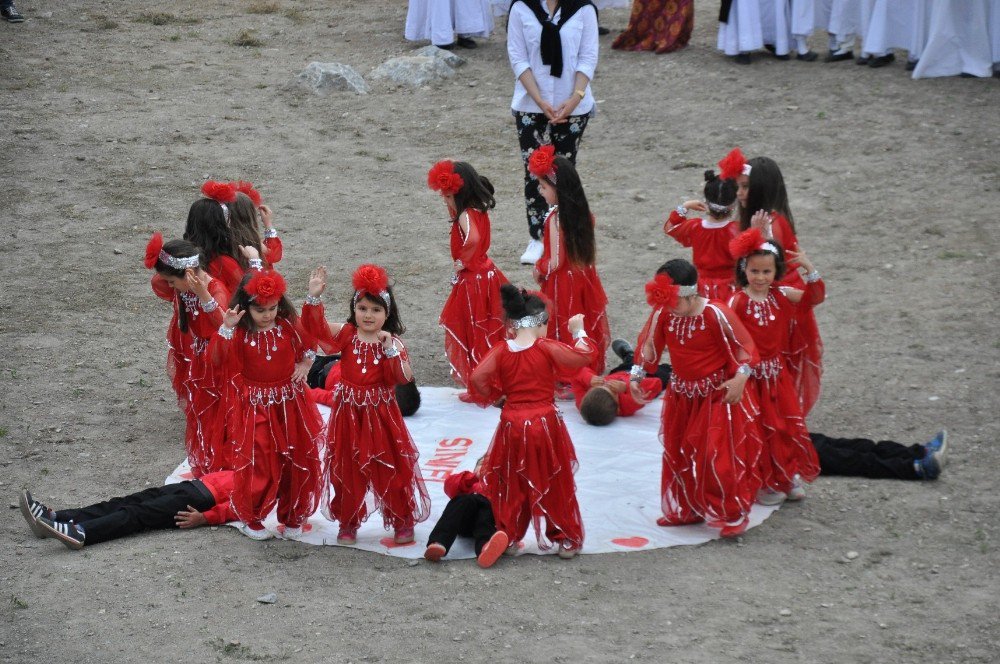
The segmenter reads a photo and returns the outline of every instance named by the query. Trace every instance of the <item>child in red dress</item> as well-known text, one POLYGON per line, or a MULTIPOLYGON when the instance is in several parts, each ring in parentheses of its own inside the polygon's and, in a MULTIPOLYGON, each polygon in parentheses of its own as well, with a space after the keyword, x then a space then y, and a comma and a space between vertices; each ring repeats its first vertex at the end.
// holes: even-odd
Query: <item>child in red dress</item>
POLYGON ((633 367, 632 390, 638 399, 637 383, 649 372, 654 371, 665 347, 669 349, 672 372, 663 407, 661 433, 664 450, 661 487, 663 515, 657 525, 672 526, 705 522, 719 529, 723 537, 736 537, 744 531, 759 481, 756 465, 760 447, 759 437, 753 423, 758 411, 749 392, 743 390, 754 366, 759 360, 753 341, 739 319, 722 303, 710 302, 697 294, 697 271, 689 262, 677 259, 665 263, 646 287, 647 299, 654 309, 637 343, 637 365, 633 367))
POLYGON ((335 393, 328 429, 328 447, 325 469, 327 490, 333 488, 334 496, 323 508, 328 517, 341 523, 336 541, 340 544, 355 544, 358 527, 369 516, 365 497, 370 491, 387 527, 394 528, 394 542, 402 544, 414 541, 414 525, 428 518, 430 502, 417 462, 418 452, 405 424, 395 398, 394 385, 412 381, 412 373, 405 348, 397 336, 405 331, 385 270, 375 265, 361 265, 353 275, 354 294, 350 304, 350 317, 345 324, 328 324, 320 297, 326 286, 326 269, 321 267, 312 273, 309 284, 309 294, 303 307, 303 322, 307 331, 318 339, 325 353, 341 353, 341 379, 335 393))
POLYGON ((495 206, 493 186, 487 178, 480 176, 468 163, 443 160, 435 164, 428 173, 428 186, 440 193, 447 207, 451 223, 450 246, 454 270, 451 292, 443 308, 439 322, 445 333, 445 347, 454 380, 468 391, 459 397, 464 401, 487 405, 479 396, 468 390, 468 382, 472 371, 494 344, 504 339, 505 331, 499 287, 508 281, 488 256, 491 232, 488 211, 495 206))
POLYGON ((204 197, 194 202, 189 210, 183 237, 200 248, 206 260, 203 268, 214 278, 219 279, 230 293, 235 292, 243 276, 244 271, 237 258, 238 247, 234 242, 229 226, 230 212, 229 206, 236 200, 236 190, 233 184, 214 181, 207 181, 201 188, 204 197))
MULTIPOLYGON (((283 256, 283 245, 272 222, 273 213, 269 207, 263 204, 261 195, 250 182, 239 181, 230 183, 237 191, 233 202, 229 207, 229 224, 234 247, 253 247, 257 252, 258 257, 263 259, 263 267, 268 268, 280 262, 283 256), (263 235, 258 227, 258 223, 263 225, 263 235)), ((242 269, 247 270, 252 268, 246 255, 240 251, 236 257, 242 269)))
MULTIPOLYGON (((737 197, 739 204, 740 231, 748 230, 752 226, 760 228, 765 238, 775 238, 787 252, 798 252, 798 244, 784 180, 778 165, 769 157, 755 157, 744 164, 737 182, 738 186, 737 197)), ((788 368, 799 395, 803 416, 807 416, 819 398, 822 372, 823 346, 812 307, 796 308, 789 344, 788 368)), ((793 256, 787 255, 787 271, 779 285, 803 290, 805 285, 793 256)))
POLYGON ((610 343, 610 331, 606 312, 607 298, 596 268, 596 244, 594 234, 594 221, 579 177, 571 161, 555 154, 553 146, 545 145, 534 151, 529 159, 528 170, 537 179, 539 191, 550 207, 544 223, 544 247, 542 257, 535 263, 534 274, 543 294, 551 303, 547 335, 551 338, 567 344, 573 341, 568 326, 569 319, 576 314, 583 314, 588 335, 596 349, 591 366, 597 374, 604 373, 606 351, 610 343))
POLYGON ((213 278, 202 268, 205 260, 198 247, 185 240, 175 240, 164 244, 161 233, 155 233, 147 245, 144 265, 155 272, 151 280, 152 291, 159 297, 173 304, 173 314, 166 334, 168 347, 167 370, 180 406, 186 417, 185 442, 188 460, 194 477, 231 468, 230 449, 225 440, 224 414, 217 373, 208 360, 207 349, 209 341, 222 322, 222 312, 219 305, 229 303, 229 292, 221 281, 213 278))
POLYGON ((737 260, 736 281, 741 288, 727 304, 746 326, 758 350, 761 362, 751 367, 752 375, 746 388, 754 394, 760 409, 758 421, 763 446, 759 466, 763 486, 758 493, 757 501, 766 505, 778 504, 786 499, 799 500, 805 496, 803 482, 812 482, 820 471, 818 459, 805 424, 795 387, 786 368, 788 341, 797 307, 808 308, 823 302, 826 287, 803 250, 789 253, 806 273, 804 290, 776 286, 786 270, 785 253, 777 240, 766 240, 758 229, 751 228, 736 238, 731 245, 732 256, 737 260))
POLYGON ((576 341, 573 347, 546 337, 546 324, 549 320, 546 304, 540 296, 506 284, 501 289, 505 313, 514 330, 514 337, 494 346, 472 374, 472 386, 492 403, 505 396, 499 424, 483 463, 482 481, 483 493, 493 507, 497 527, 505 532, 513 546, 525 536, 529 523, 533 523, 540 550, 547 550, 556 541, 560 558, 573 558, 579 551, 584 541, 584 531, 573 476, 578 464, 571 439, 553 400, 556 376, 592 364, 596 348, 585 332, 583 314, 576 314, 567 321, 567 330, 576 341))
POLYGON ((316 405, 305 395, 305 378, 315 356, 315 341, 304 332, 292 305, 285 295, 285 280, 275 271, 253 270, 244 277, 210 346, 212 362, 224 370, 232 385, 227 421, 229 437, 234 441, 235 486, 232 504, 244 525, 240 531, 253 539, 262 540, 274 537, 262 523, 276 505, 280 534, 287 539, 297 539, 302 533, 304 524, 317 508, 321 494, 321 456, 324 446, 323 423, 316 405))
POLYGON ((735 291, 733 280, 733 260, 729 253, 729 243, 738 233, 738 222, 731 217, 736 200, 737 187, 736 183, 743 161, 742 154, 737 147, 719 163, 721 171, 717 176, 713 170, 705 171, 704 202, 695 200, 687 201, 670 214, 663 231, 682 245, 692 249, 692 262, 698 270, 699 294, 711 300, 726 301, 735 291), (690 210, 708 212, 708 219, 686 217, 690 210), (733 169, 737 161, 740 165, 733 169))

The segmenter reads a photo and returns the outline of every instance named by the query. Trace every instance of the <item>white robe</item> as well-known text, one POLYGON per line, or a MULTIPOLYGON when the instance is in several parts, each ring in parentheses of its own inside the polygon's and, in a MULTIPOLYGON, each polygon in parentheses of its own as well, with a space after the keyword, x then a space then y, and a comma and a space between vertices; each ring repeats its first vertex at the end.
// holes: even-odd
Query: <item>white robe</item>
POLYGON ((722 51, 728 56, 734 56, 742 52, 751 52, 763 48, 764 42, 763 38, 760 5, 760 0, 733 0, 727 23, 720 23, 717 44, 717 48, 722 51))
POLYGON ((882 55, 894 48, 911 49, 914 44, 914 33, 917 27, 918 4, 922 4, 924 0, 874 0, 868 28, 863 44, 863 52, 882 55))
POLYGON ((988 29, 988 0, 937 0, 933 5, 927 41, 913 74, 913 79, 958 75, 964 73, 979 77, 991 77, 993 57, 988 29))
POLYGON ((493 16, 491 12, 490 0, 409 0, 404 36, 408 41, 429 41, 437 46, 454 43, 456 34, 464 36, 488 37, 493 29, 493 16))
POLYGON ((759 0, 762 38, 764 43, 775 46, 775 54, 780 55, 789 54, 791 33, 789 0, 759 0))
POLYGON ((994 1, 990 6, 989 30, 991 41, 991 46, 992 58, 995 69, 1000 69, 1000 3, 994 1))

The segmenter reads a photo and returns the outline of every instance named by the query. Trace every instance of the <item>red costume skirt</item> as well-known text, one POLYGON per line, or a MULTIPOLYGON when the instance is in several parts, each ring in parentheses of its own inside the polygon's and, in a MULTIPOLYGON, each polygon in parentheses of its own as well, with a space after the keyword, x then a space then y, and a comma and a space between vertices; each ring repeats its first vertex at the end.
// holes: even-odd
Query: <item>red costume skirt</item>
POLYGON ((427 519, 430 507, 430 500, 418 466, 418 451, 407 429, 396 402, 393 388, 380 385, 364 387, 342 381, 335 391, 328 432, 326 463, 328 503, 325 512, 329 518, 339 521, 342 528, 357 528, 371 513, 365 497, 371 492, 375 508, 381 512, 385 528, 408 528, 427 519))
MULTIPOLYGON (((460 272, 442 311, 439 322, 445 333, 445 349, 451 368, 451 375, 458 384, 467 388, 471 373, 494 344, 505 339, 506 331, 499 289, 508 279, 488 260, 483 269, 465 269, 460 272)), ((463 400, 489 406, 489 401, 474 391, 463 395, 463 400)))
POLYGON ((290 527, 299 527, 317 510, 321 493, 321 462, 324 445, 323 421, 315 405, 307 399, 302 386, 287 383, 276 386, 249 386, 241 390, 242 398, 229 415, 235 441, 234 463, 235 475, 232 505, 240 520, 246 523, 261 523, 277 505, 278 522, 290 527))
POLYGON ((813 307, 796 306, 789 342, 786 365, 799 398, 803 417, 808 416, 819 397, 823 370, 823 345, 813 307))
POLYGON ((610 330, 606 312, 607 298, 595 266, 578 267, 574 266, 560 269, 549 275, 541 285, 541 291, 552 303, 549 313, 547 336, 570 345, 574 343, 567 325, 569 318, 577 314, 584 314, 584 328, 588 336, 598 349, 590 368, 597 374, 603 374, 605 369, 605 353, 610 344, 610 330))
POLYGON ((699 274, 698 283, 698 291, 700 295, 714 301, 718 301, 723 303, 727 303, 732 295, 736 292, 736 289, 733 277, 718 278, 704 277, 699 274))
POLYGON ((654 51, 658 54, 668 53, 686 46, 692 34, 694 9, 693 0, 633 0, 631 15, 627 29, 617 37, 612 45, 613 49, 636 51, 654 51))
POLYGON ((567 541, 578 547, 582 546, 584 535, 582 519, 575 492, 574 473, 578 465, 572 442, 561 417, 552 404, 521 406, 507 404, 502 408, 500 422, 483 463, 483 492, 493 507, 497 528, 506 532, 512 542, 520 541, 526 534, 529 523, 533 524, 539 548, 545 551, 552 546, 552 542, 567 541))
POLYGON ((661 438, 664 448, 661 488, 663 514, 669 523, 675 525, 705 521, 712 526, 738 525, 746 520, 760 484, 757 466, 761 445, 754 422, 757 412, 752 393, 746 389, 740 403, 731 406, 723 402, 725 391, 718 388, 725 379, 721 371, 714 375, 698 381, 684 381, 673 376, 665 394, 662 415, 661 438))
MULTIPOLYGON (((231 437, 226 434, 226 404, 219 378, 219 370, 209 364, 206 351, 197 352, 193 351, 193 359, 181 359, 182 367, 174 366, 173 380, 180 376, 179 385, 178 402, 186 417, 185 442, 187 457, 195 478, 209 473, 233 468, 231 437)), ((171 351, 174 360, 181 357, 171 351)))

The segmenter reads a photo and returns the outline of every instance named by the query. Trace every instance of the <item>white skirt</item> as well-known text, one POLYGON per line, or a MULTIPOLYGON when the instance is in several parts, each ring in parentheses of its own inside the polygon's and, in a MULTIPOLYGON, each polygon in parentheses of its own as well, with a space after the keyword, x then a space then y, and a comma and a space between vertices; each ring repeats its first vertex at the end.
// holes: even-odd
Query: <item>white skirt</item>
POLYGON ((775 55, 787 55, 790 49, 790 39, 791 33, 789 0, 759 0, 762 38, 764 43, 775 46, 775 55))
POLYGON ((490 0, 409 0, 404 36, 409 41, 423 41, 427 40, 436 45, 444 45, 454 43, 456 34, 465 36, 488 37, 493 29, 493 18, 490 0))
POLYGON ((808 37, 814 30, 816 21, 815 19, 817 2, 814 0, 791 0, 791 31, 794 36, 801 37, 808 37))
POLYGON ((979 77, 991 77, 993 56, 988 28, 988 0, 936 0, 932 10, 927 42, 913 73, 913 79, 958 75, 964 73, 979 77))
POLYGON ((720 23, 717 44, 717 48, 722 51, 728 56, 733 56, 743 52, 750 52, 763 48, 763 40, 760 5, 760 0, 733 0, 727 23, 720 23))
POLYGON ((863 52, 879 55, 887 53, 892 48, 912 49, 914 43, 914 34, 917 27, 917 9, 914 5, 923 4, 923 0, 874 0, 870 19, 863 44, 863 52))

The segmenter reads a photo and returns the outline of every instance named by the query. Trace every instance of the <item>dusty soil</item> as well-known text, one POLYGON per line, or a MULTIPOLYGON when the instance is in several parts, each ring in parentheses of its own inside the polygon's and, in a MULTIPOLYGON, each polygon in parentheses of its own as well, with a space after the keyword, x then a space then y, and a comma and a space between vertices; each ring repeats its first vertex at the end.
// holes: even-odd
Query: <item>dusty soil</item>
MULTIPOLYGON (((70 553, 54 541, 34 539, 13 506, 24 485, 55 506, 83 503, 161 482, 182 456, 182 421, 163 370, 166 309, 149 291, 141 250, 154 229, 177 237, 203 177, 246 178, 260 184, 286 242, 284 273, 304 293, 309 268, 326 263, 334 274, 330 302, 347 301, 348 272, 361 261, 381 261, 396 276, 416 372, 426 385, 448 382, 437 317, 448 288, 447 229, 440 200, 423 185, 427 166, 445 155, 468 159, 498 186, 492 256, 512 278, 527 281, 530 273, 515 263, 526 241, 517 141, 508 108, 512 84, 502 29, 473 53, 457 77, 433 88, 320 98, 285 87, 311 60, 345 62, 365 74, 389 56, 405 53, 403 0, 156 2, 21 0, 26 24, 0 24, 0 167, 3 171, 0 311, 0 478, 10 505, 0 522, 0 660, 13 662, 240 661, 346 662, 551 661, 989 662, 1000 653, 997 398, 1000 349, 996 327, 999 84, 991 80, 910 80, 899 62, 885 70, 758 59, 751 67, 734 66, 714 50, 716 2, 698 1, 693 44, 670 56, 613 52, 604 37, 596 91, 601 112, 588 129, 578 166, 599 222, 600 269, 612 300, 609 311, 614 333, 633 338, 645 313, 641 284, 663 259, 686 255, 659 230, 669 208, 698 193, 702 171, 734 145, 776 158, 785 172, 802 242, 826 276, 831 296, 818 313, 827 350, 824 395, 809 424, 815 431, 922 442, 943 426, 952 433, 951 464, 937 483, 819 478, 805 503, 784 509, 739 542, 575 559, 523 557, 483 572, 468 561, 432 566, 342 548, 251 542, 230 529, 151 534, 70 553), (255 597, 277 591, 277 604, 259 605, 255 597)), ((626 10, 601 16, 617 32, 627 24, 626 10)))

